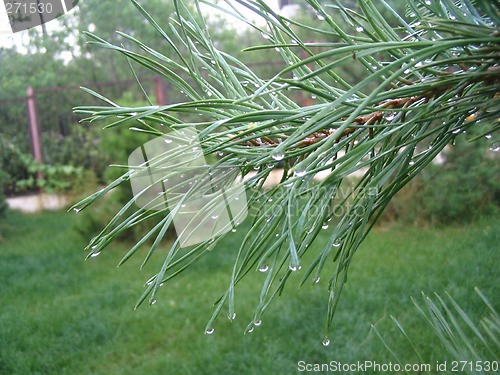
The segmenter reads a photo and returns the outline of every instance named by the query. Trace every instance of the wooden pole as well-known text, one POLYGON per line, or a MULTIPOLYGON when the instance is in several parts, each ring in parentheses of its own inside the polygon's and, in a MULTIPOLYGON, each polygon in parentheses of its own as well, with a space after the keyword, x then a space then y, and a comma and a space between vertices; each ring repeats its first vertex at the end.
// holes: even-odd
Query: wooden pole
POLYGON ((156 97, 157 105, 162 106, 166 105, 166 89, 164 80, 160 77, 155 77, 154 83, 155 87, 155 93, 156 97))
POLYGON ((37 109, 36 101, 36 97, 34 89, 31 86, 27 88, 27 105, 29 124, 32 149, 33 154, 34 158, 38 164, 39 168, 37 174, 37 179, 43 179, 43 175, 40 168, 43 162, 42 148, 39 123, 37 109))

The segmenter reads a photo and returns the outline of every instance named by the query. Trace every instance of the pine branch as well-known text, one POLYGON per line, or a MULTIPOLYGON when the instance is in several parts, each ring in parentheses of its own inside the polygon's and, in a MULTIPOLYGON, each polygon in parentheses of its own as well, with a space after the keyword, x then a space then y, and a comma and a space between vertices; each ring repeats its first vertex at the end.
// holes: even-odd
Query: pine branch
MULTIPOLYGON (((115 118, 107 127, 124 126, 138 120, 142 127, 133 130, 167 136, 173 132, 194 129, 205 154, 213 154, 217 162, 201 177, 205 179, 214 168, 239 168, 249 193, 248 204, 256 212, 235 259, 227 290, 216 303, 215 311, 207 326, 207 332, 213 332, 213 325, 224 306, 233 318, 236 285, 251 271, 267 272, 253 320, 246 329, 252 330, 277 295, 281 294, 292 272, 302 273, 301 284, 309 281, 315 284, 326 275, 329 290, 324 338, 326 344, 340 295, 354 254, 395 194, 433 161, 440 152, 464 131, 478 137, 498 132, 500 38, 496 7, 482 2, 433 0, 431 4, 418 0, 409 3, 410 22, 383 1, 379 10, 370 0, 359 1, 360 11, 343 10, 345 21, 315 0, 306 0, 323 24, 311 26, 276 14, 261 0, 238 0, 239 4, 262 19, 267 27, 257 26, 235 9, 228 11, 263 33, 267 44, 246 49, 257 51, 277 50, 286 66, 271 79, 263 79, 246 63, 217 49, 202 15, 192 13, 182 0, 175 0, 177 15, 165 31, 143 7, 133 0, 139 11, 177 53, 176 60, 150 48, 131 36, 124 36, 144 53, 138 53, 89 34, 91 44, 117 52, 163 77, 186 96, 186 100, 172 105, 124 108, 93 92, 88 93, 104 100, 106 107, 77 107, 76 111, 87 115, 88 123, 115 118), (283 166, 283 177, 278 185, 267 190, 261 188, 276 166, 283 166), (320 248, 312 242, 325 228, 330 228, 328 243, 320 248), (354 171, 363 175, 351 190, 340 194, 354 171), (351 84, 343 76, 356 68, 360 72, 358 81, 351 84), (297 100, 296 91, 315 99, 302 107, 297 100), (312 253, 314 259, 301 270, 305 253, 312 253), (311 43, 300 36, 312 32, 319 42, 311 43), (319 183, 313 179, 320 172, 326 175, 319 183)), ((89 254, 98 254, 120 234, 154 215, 163 219, 123 258, 123 263, 151 238, 153 242, 145 262, 152 256, 183 203, 183 198, 165 208, 162 195, 155 195, 148 208, 140 207, 129 213, 134 204, 133 198, 88 245, 89 254)), ((149 279, 138 305, 148 298, 153 303, 161 285, 175 277, 215 246, 222 236, 192 247, 187 253, 179 253, 179 239, 170 247, 160 271, 149 279)), ((105 189, 75 205, 76 210, 84 209, 110 190, 139 176, 141 172, 139 167, 129 171, 105 189)), ((196 176, 186 179, 173 172, 161 178, 183 181, 187 192, 199 182, 196 176)), ((176 158, 174 154, 166 152, 158 160, 176 158)), ((201 0, 195 4, 202 3, 221 9, 207 1, 201 0)), ((220 177, 220 184, 231 183, 224 177, 220 177)))

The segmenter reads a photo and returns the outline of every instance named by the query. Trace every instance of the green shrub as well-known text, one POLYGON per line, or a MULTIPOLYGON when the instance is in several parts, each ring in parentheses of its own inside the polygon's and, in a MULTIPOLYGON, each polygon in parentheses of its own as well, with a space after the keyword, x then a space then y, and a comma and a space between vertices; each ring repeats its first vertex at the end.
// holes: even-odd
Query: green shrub
POLYGON ((500 170, 497 163, 494 159, 494 153, 488 151, 488 140, 471 142, 458 137, 455 144, 446 151, 442 164, 431 164, 404 189, 400 192, 389 208, 389 217, 398 219, 408 222, 427 222, 441 224, 453 222, 468 222, 481 215, 490 215, 498 212, 500 205, 500 182, 498 177, 500 170))
POLYGON ((0 171, 0 219, 4 216, 7 209, 7 206, 6 197, 3 191, 4 181, 6 175, 1 169, 0 171))

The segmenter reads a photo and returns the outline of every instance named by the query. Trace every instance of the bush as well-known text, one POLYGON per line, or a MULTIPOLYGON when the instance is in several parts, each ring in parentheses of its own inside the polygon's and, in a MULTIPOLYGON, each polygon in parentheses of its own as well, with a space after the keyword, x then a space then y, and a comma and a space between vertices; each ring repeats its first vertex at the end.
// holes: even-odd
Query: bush
POLYGON ((488 151, 487 141, 480 141, 470 142, 462 138, 457 138, 455 145, 447 149, 442 164, 431 164, 404 189, 400 192, 389 208, 389 217, 409 222, 427 222, 441 224, 453 222, 468 222, 482 215, 489 215, 498 212, 500 205, 500 182, 498 178, 499 168, 494 159, 494 153, 488 151))
POLYGON ((2 218, 4 216, 7 209, 7 206, 6 197, 3 192, 4 180, 6 175, 5 174, 1 169, 0 171, 0 218, 2 218))

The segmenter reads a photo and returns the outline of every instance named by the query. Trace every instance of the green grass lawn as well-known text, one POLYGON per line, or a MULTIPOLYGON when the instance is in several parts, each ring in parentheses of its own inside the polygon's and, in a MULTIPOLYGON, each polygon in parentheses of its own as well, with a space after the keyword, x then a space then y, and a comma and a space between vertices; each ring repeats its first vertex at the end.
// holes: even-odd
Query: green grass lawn
POLYGON ((0 224, 0 374, 297 374, 297 362, 318 363, 333 361, 349 362, 371 360, 387 363, 393 359, 370 328, 372 322, 405 359, 416 361, 391 321, 390 315, 396 316, 429 360, 449 360, 435 337, 418 314, 409 297, 419 298, 421 290, 427 294, 449 292, 472 318, 478 320, 487 311, 473 290, 476 285, 499 310, 500 306, 499 252, 500 226, 498 221, 484 220, 473 225, 440 229, 392 226, 375 230, 356 254, 337 314, 331 345, 325 348, 321 343, 326 307, 327 288, 326 281, 297 288, 299 277, 290 280, 283 297, 279 298, 264 315, 262 325, 251 334, 243 335, 244 329, 251 319, 264 275, 256 271, 237 290, 235 322, 222 318, 216 322, 214 335, 204 335, 204 327, 212 312, 212 304, 225 289, 237 244, 238 232, 185 273, 164 286, 155 305, 133 309, 144 282, 159 267, 160 255, 140 271, 141 256, 135 256, 120 269, 115 266, 128 248, 126 244, 114 244, 98 257, 84 261, 85 241, 74 232, 75 216, 67 213, 48 213, 26 216, 11 212, 0 224))

